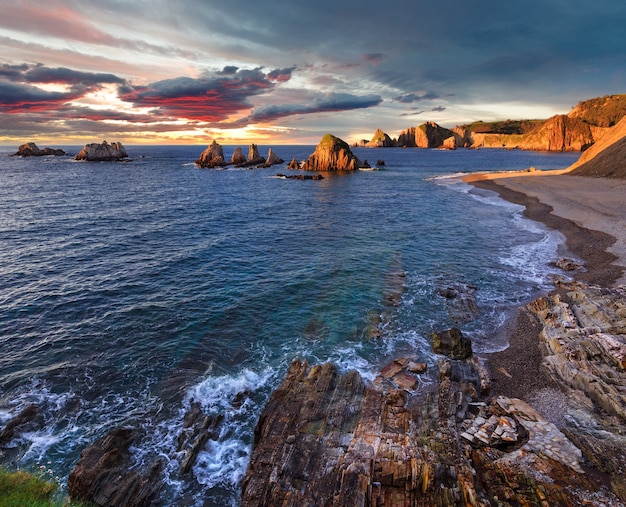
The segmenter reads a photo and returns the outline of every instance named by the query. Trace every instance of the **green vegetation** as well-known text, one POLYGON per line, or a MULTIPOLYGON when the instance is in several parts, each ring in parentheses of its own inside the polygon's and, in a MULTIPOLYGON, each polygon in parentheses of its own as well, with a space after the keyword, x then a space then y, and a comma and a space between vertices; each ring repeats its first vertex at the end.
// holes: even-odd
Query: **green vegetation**
POLYGON ((491 122, 478 121, 465 125, 460 126, 475 133, 494 134, 505 134, 509 135, 514 134, 527 134, 545 123, 545 120, 510 120, 491 122))
POLYGON ((345 149, 350 152, 349 146, 346 142, 339 138, 329 133, 325 134, 320 142, 320 146, 326 147, 327 146, 329 147, 338 146, 345 149))
POLYGON ((76 505, 66 500, 53 498, 54 493, 58 490, 58 486, 56 483, 43 479, 32 473, 24 471, 9 471, 0 467, 0 507, 58 507, 76 505))
POLYGON ((587 124, 602 127, 612 127, 622 119, 626 114, 626 93, 619 95, 609 95, 579 102, 577 106, 573 109, 569 116, 580 118, 587 124))

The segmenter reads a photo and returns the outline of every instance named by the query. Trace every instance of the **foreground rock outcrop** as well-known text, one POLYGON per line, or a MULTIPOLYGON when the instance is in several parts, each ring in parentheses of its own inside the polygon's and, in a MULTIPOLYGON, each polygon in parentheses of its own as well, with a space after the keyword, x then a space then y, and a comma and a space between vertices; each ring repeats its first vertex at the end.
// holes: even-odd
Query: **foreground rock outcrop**
POLYGON ((567 415, 555 415, 555 394, 533 402, 501 396, 487 399, 489 375, 471 352, 471 346, 457 329, 432 336, 437 350, 457 358, 440 358, 435 371, 431 372, 415 358, 400 358, 385 367, 372 383, 366 383, 357 372, 340 373, 333 364, 312 365, 296 360, 266 406, 255 429, 254 447, 242 491, 242 506, 307 505, 350 506, 415 506, 622 505, 626 500, 625 410, 626 326, 626 289, 607 290, 573 284, 561 286, 556 294, 535 300, 526 310, 541 323, 540 346, 545 356, 543 366, 563 390, 567 415))
POLYGON ((361 162, 352 152, 348 144, 344 141, 330 134, 326 134, 317 146, 314 152, 300 167, 304 170, 327 171, 352 171, 357 169, 362 166, 361 162))
POLYGON ((163 464, 160 460, 154 462, 145 473, 134 470, 130 470, 131 460, 129 449, 136 435, 133 429, 127 428, 120 428, 112 430, 83 451, 77 464, 72 471, 68 480, 68 492, 72 500, 87 503, 91 505, 113 507, 148 507, 157 496, 162 486, 161 475, 163 464))
POLYGON ((114 142, 110 144, 106 140, 101 143, 96 143, 86 144, 80 152, 75 156, 75 160, 96 161, 114 161, 123 159, 128 157, 126 151, 121 142, 114 142))
POLYGON ((41 149, 33 142, 29 142, 19 146, 18 151, 12 156, 20 156, 24 157, 37 156, 45 156, 49 155, 58 156, 63 156, 67 154, 61 149, 54 149, 48 147, 41 149))

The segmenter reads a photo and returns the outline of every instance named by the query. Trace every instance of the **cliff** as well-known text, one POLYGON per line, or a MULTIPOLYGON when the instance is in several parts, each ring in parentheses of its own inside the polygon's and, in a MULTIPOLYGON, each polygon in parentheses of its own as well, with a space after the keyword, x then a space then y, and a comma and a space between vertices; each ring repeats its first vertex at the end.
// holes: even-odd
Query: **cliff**
POLYGON ((80 152, 75 156, 75 160, 98 161, 116 161, 128 157, 126 151, 121 142, 114 142, 109 145, 106 140, 99 144, 97 143, 86 144, 80 152))
POLYGON ((317 146, 314 152, 302 165, 302 170, 331 171, 350 171, 355 170, 362 166, 361 162, 352 152, 346 142, 330 134, 326 134, 317 146))
POLYGON ((614 178, 626 178, 626 116, 619 123, 612 128, 596 143, 590 148, 582 154, 578 161, 568 168, 568 173, 572 175, 614 178))
POLYGON ((443 147, 445 139, 454 138, 454 135, 452 131, 442 127, 433 122, 426 122, 417 127, 415 131, 415 145, 420 148, 438 148, 443 147))
POLYGON ((520 144, 520 148, 529 150, 552 151, 583 151, 593 144, 594 140, 590 126, 581 119, 577 118, 571 118, 566 115, 557 115, 545 121, 542 126, 526 135, 520 144))

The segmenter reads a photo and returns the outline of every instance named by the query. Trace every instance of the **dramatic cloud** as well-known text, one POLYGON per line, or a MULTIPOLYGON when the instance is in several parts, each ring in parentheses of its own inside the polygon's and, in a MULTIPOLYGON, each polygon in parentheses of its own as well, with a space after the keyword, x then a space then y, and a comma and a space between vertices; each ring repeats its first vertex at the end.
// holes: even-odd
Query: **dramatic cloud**
POLYGON ((344 111, 367 108, 379 105, 382 101, 381 97, 377 95, 357 96, 344 93, 331 93, 315 97, 310 104, 287 104, 263 106, 254 109, 249 116, 238 121, 237 124, 262 123, 271 122, 287 116, 302 114, 324 113, 344 111))
MULTIPOLYGON (((230 0, 227 5, 216 0, 141 1, 119 0, 25 0, 3 4, 0 26, 0 115, 30 115, 28 124, 36 128, 38 114, 40 131, 53 133, 61 126, 53 117, 64 117, 68 126, 72 113, 81 126, 100 123, 97 129, 154 128, 154 132, 179 125, 181 130, 238 128, 254 124, 264 127, 288 117, 289 126, 314 142, 321 130, 345 137, 380 127, 392 133, 408 128, 407 121, 432 120, 449 127, 474 120, 493 120, 529 116, 538 118, 566 112, 580 100, 626 91, 626 4, 609 0, 594 1, 528 0, 522 4, 511 2, 451 0, 444 7, 435 3, 411 5, 404 0, 389 0, 383 5, 373 0, 266 1, 230 0), (315 114, 353 111, 349 114, 315 114)), ((0 136, 12 136, 13 130, 4 126, 0 136)))
POLYGON ((270 91, 276 86, 275 82, 288 80, 291 73, 284 70, 276 70, 266 74, 260 69, 240 70, 235 67, 228 67, 219 72, 199 78, 182 77, 155 82, 147 86, 133 87, 128 86, 120 88, 120 98, 124 101, 132 103, 135 107, 151 107, 173 117, 213 122, 223 121, 239 111, 252 108, 250 98, 270 91))

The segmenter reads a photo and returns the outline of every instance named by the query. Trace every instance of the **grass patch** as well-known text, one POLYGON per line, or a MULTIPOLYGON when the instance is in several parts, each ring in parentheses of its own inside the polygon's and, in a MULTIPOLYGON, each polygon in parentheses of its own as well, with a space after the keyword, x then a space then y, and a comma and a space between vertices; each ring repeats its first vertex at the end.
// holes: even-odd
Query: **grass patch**
POLYGON ((66 502, 54 500, 53 495, 58 490, 58 485, 52 482, 48 482, 32 473, 24 471, 9 471, 0 467, 0 507, 58 507, 69 504, 66 502))

